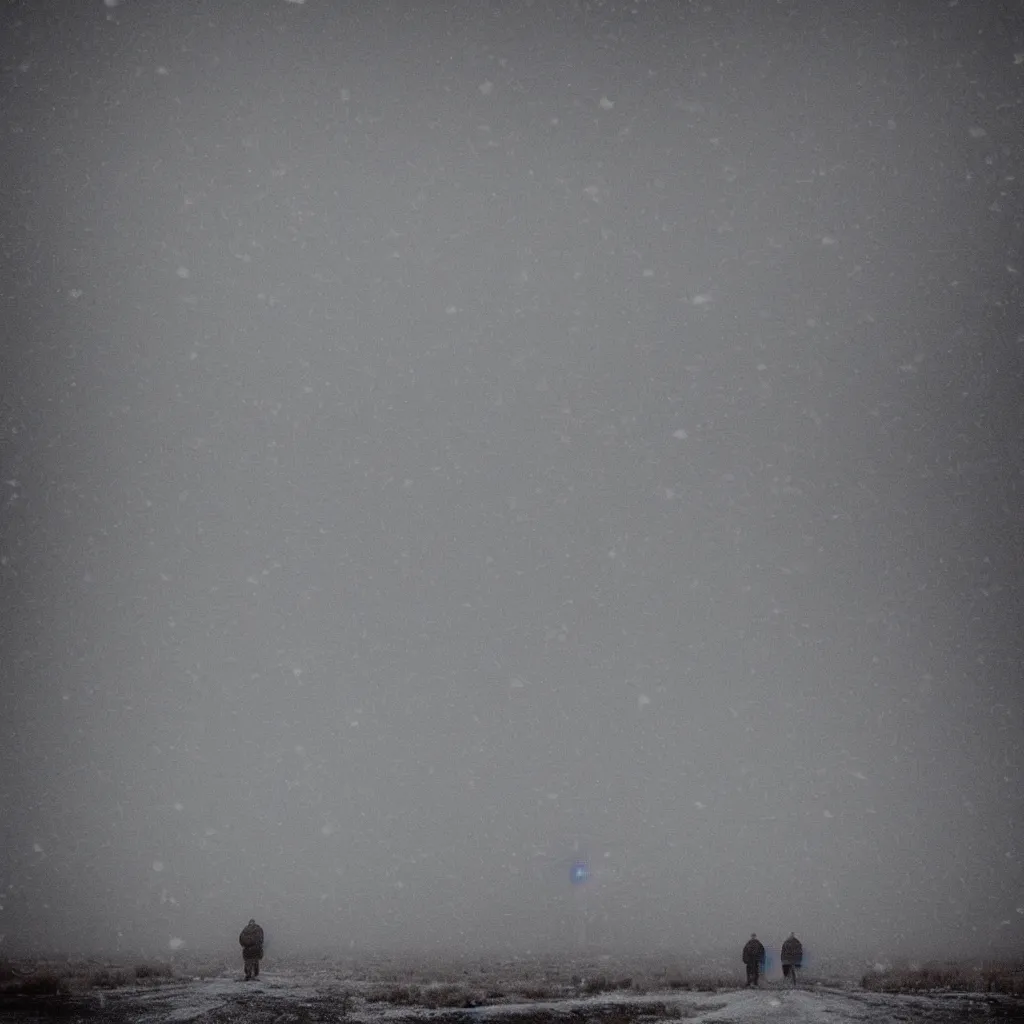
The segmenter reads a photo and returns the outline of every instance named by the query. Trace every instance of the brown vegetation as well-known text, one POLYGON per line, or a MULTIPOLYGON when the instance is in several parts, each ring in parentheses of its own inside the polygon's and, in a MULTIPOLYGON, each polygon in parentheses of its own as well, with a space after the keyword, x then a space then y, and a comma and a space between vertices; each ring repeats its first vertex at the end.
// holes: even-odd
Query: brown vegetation
POLYGON ((97 965, 93 963, 23 964, 4 960, 0 965, 0 994, 8 996, 64 996, 88 990, 112 990, 138 986, 151 987, 174 979, 174 972, 169 964, 154 962, 142 962, 133 966, 97 965))
POLYGON ((911 993, 940 991, 1003 994, 1024 997, 1024 965, 991 964, 974 967, 934 963, 916 967, 904 966, 864 975, 861 982, 863 988, 873 991, 889 993, 911 993))
POLYGON ((389 1003, 393 1005, 426 1007, 430 1009, 453 1008, 471 1008, 485 1004, 488 1000, 480 993, 459 984, 446 983, 394 985, 374 991, 368 997, 368 1001, 389 1003))
POLYGON ((592 995, 605 992, 629 989, 633 986, 633 978, 627 978, 614 980, 603 974, 584 979, 580 987, 584 995, 592 995))

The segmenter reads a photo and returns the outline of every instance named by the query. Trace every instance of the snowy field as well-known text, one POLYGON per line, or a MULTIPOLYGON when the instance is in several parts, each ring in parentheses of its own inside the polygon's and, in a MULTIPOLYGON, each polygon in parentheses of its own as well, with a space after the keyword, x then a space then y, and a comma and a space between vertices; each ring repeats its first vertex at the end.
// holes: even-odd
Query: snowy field
POLYGON ((178 966, 179 977, 148 986, 72 991, 45 997, 6 996, 0 999, 0 1021, 46 1020, 131 1022, 137 1024, 197 1021, 275 1023, 344 1021, 362 1024, 655 1024, 667 1021, 726 1022, 806 1022, 812 1024, 855 1022, 934 1022, 1024 1020, 1024 1000, 976 993, 885 994, 861 990, 855 983, 825 983, 810 978, 796 991, 771 978, 756 991, 698 978, 699 991, 676 986, 691 983, 662 973, 663 987, 657 986, 656 973, 630 978, 620 972, 618 963, 593 964, 581 974, 524 962, 470 967, 384 965, 358 966, 325 960, 268 964, 257 981, 244 982, 238 964, 203 965, 201 972, 188 977, 187 964, 178 966), (587 993, 608 983, 610 990, 587 993))

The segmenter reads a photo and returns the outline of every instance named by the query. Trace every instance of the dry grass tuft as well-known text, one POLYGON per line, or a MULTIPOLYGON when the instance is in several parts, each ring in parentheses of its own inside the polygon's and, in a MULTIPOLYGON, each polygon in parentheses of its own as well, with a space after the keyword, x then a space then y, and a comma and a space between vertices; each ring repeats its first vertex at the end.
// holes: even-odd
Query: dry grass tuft
POLYGON ((737 988, 739 983, 735 977, 726 977, 708 974, 696 974, 688 977, 672 977, 665 982, 665 987, 671 990, 714 993, 720 990, 727 990, 737 988))
POLYGON ((70 986, 67 978, 54 971, 44 970, 27 977, 22 977, 15 980, 4 981, 2 989, 3 995, 26 996, 32 997, 39 996, 67 996, 70 992, 70 986))
POLYGON ((412 1006, 419 1005, 421 997, 421 992, 418 985, 401 985, 397 984, 386 988, 380 988, 368 994, 367 999, 371 1002, 381 1002, 399 1006, 412 1006))
POLYGON ((481 1005, 483 1001, 478 993, 457 984, 438 984, 427 986, 423 992, 423 1005, 430 1009, 449 1008, 471 1008, 481 1005))
POLYGON ((89 972, 85 977, 83 987, 91 989, 112 990, 126 987, 134 982, 134 975, 125 968, 104 968, 89 972))
POLYGON ((158 981, 162 979, 172 979, 174 976, 174 971, 170 964, 158 962, 143 962, 135 965, 134 970, 135 979, 139 981, 158 981))
POLYGON ((600 974, 583 980, 581 990, 584 994, 591 995, 606 992, 623 990, 631 988, 633 984, 632 978, 627 978, 615 980, 604 974, 600 974))
POLYGON ((509 996, 518 1000, 535 1002, 544 1001, 554 1001, 566 997, 567 987, 548 982, 532 982, 515 983, 508 992, 498 988, 492 989, 488 994, 488 998, 493 1001, 500 1001, 509 996))
POLYGON ((424 1007, 430 1009, 455 1008, 473 1008, 484 1004, 489 1001, 474 989, 455 983, 440 982, 424 984, 395 985, 373 991, 367 996, 368 1002, 382 1002, 397 1006, 424 1007))

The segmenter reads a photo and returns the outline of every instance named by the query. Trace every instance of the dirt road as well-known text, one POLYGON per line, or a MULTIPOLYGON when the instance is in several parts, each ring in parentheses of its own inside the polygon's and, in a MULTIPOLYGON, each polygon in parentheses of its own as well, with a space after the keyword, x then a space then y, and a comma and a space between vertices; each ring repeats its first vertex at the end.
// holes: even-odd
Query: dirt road
POLYGON ((237 1024, 414 1024, 667 1024, 683 1020, 703 1024, 906 1024, 952 1024, 1024 1020, 1024 1001, 983 995, 949 994, 903 996, 818 987, 807 990, 773 988, 728 990, 711 993, 671 992, 645 994, 611 993, 592 998, 459 1009, 430 1009, 374 1003, 354 996, 343 984, 304 983, 301 979, 265 976, 252 984, 225 978, 45 999, 8 998, 0 1002, 0 1023, 50 1019, 121 1024, 184 1024, 191 1021, 237 1024))

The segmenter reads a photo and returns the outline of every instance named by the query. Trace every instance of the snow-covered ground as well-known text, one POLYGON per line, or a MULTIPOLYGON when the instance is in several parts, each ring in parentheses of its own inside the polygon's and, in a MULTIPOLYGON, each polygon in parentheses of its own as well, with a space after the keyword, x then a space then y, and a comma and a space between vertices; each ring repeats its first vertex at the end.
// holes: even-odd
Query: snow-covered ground
POLYGON ((632 989, 581 996, 519 1001, 513 995, 529 978, 507 987, 478 975, 462 982, 424 980, 423 972, 387 974, 353 972, 326 962, 266 969, 259 979, 249 983, 228 967, 217 977, 179 979, 163 985, 102 992, 94 989, 57 1000, 0 1002, 0 1022, 54 1015, 64 1020, 106 1020, 136 1024, 200 1021, 247 1024, 343 1021, 359 1024, 653 1024, 683 1020, 713 1024, 748 1022, 827 1024, 856 1022, 953 1024, 960 1021, 1024 1020, 1024 1000, 975 994, 889 995, 811 982, 796 991, 771 980, 755 991, 739 987, 697 992, 674 989, 638 991, 632 989), (435 1008, 397 998, 410 991, 427 1004, 439 995, 456 1002, 461 991, 477 993, 486 981, 488 1005, 468 1007, 446 1005, 435 1008))

